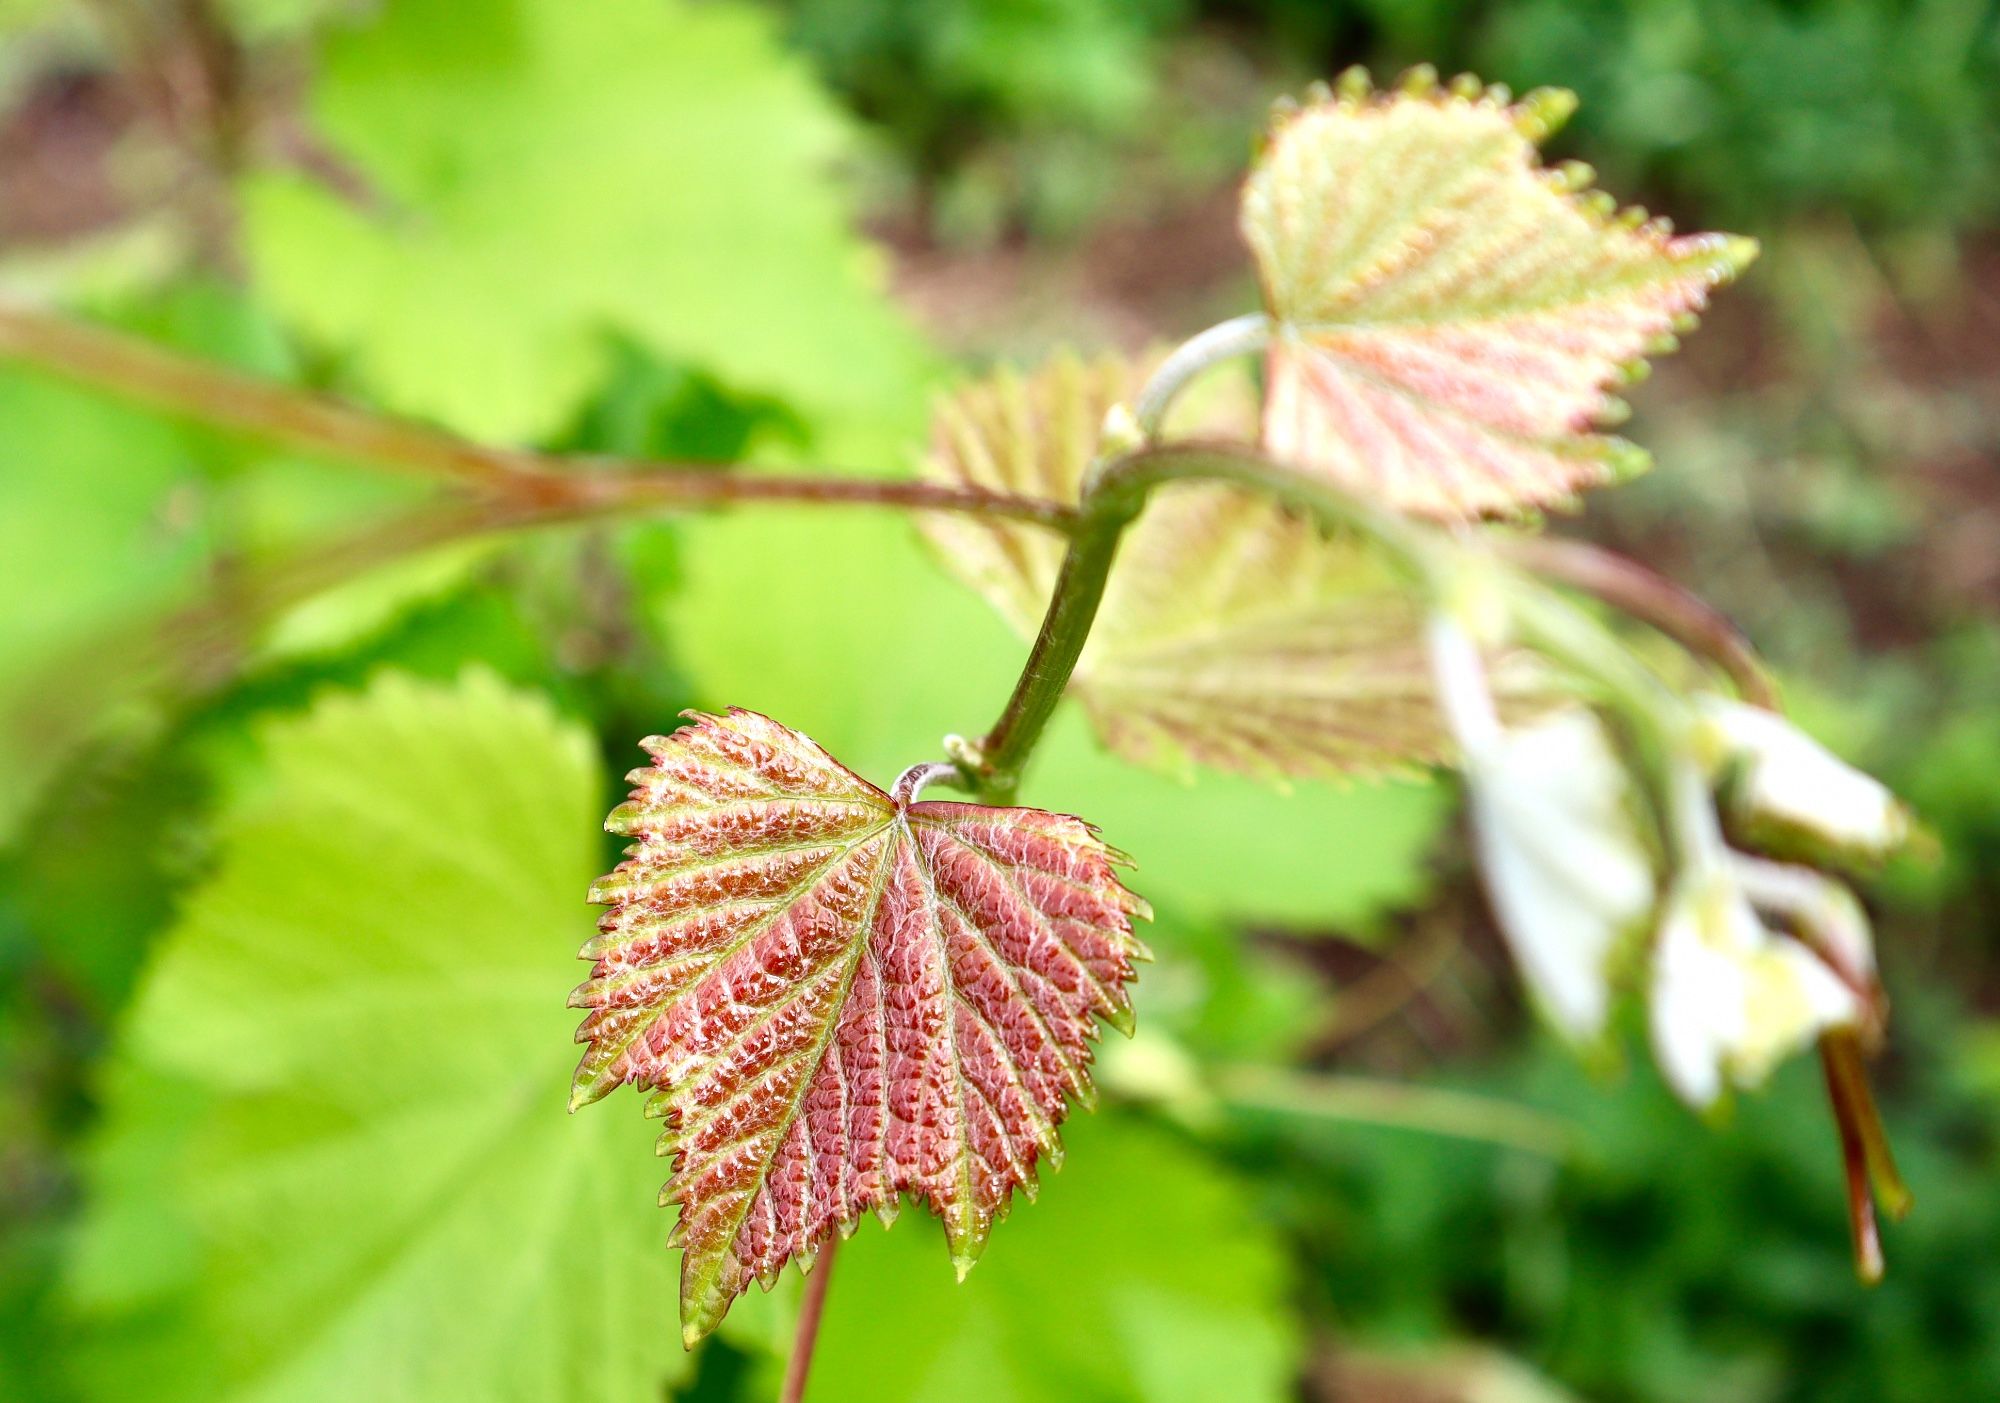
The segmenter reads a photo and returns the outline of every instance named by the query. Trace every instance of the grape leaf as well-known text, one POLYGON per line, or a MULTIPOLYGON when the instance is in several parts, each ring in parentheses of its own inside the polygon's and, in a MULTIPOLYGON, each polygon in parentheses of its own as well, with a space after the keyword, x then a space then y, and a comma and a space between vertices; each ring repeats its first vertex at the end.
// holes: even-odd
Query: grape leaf
POLYGON ((891 797, 851 772, 808 739, 755 713, 733 710, 644 742, 655 762, 630 776, 636 788, 607 826, 636 840, 626 860, 590 894, 610 908, 584 954, 596 963, 571 1004, 590 1010, 576 1037, 589 1045, 576 1073, 573 1104, 588 1103, 627 1081, 655 1089, 647 1109, 666 1118, 675 1163, 663 1200, 681 1204, 683 1330, 690 1345, 710 1330, 754 1277, 769 1283, 791 1257, 809 1260, 832 1231, 850 1232, 866 1208, 890 1216, 904 1191, 924 1199, 942 1219, 958 1274, 968 1271, 1016 1186, 1033 1193, 1036 1157, 1061 1153, 1056 1131, 1070 1097, 1088 1098, 1092 1014, 1130 1031, 1131 917, 1145 909, 1114 877, 1115 857, 1080 820, 1043 812, 891 797))
MULTIPOLYGON (((1105 745, 1128 761, 1179 774, 1193 763, 1271 779, 1378 772, 1440 757, 1445 747, 1419 638, 1420 609, 1410 592, 1377 557, 1351 538, 1330 535, 1264 496, 1218 485, 1192 484, 1159 488, 1122 543, 1097 620, 1071 683, 1105 745)), ((966 387, 940 405, 928 472, 934 479, 1076 502, 1107 409, 1130 398, 1142 378, 1137 368, 1113 357, 1087 363, 1065 354, 1025 379, 1009 371, 966 387)), ((1034 637, 1056 576, 1064 543, 1053 534, 1012 523, 932 515, 922 525, 947 567, 987 598, 1023 638, 1034 637)), ((1234 426, 1234 396, 1206 405, 1201 425, 1234 426)))
MULTIPOLYGON (((996 613, 971 593, 939 582, 934 559, 902 521, 885 515, 772 510, 760 514, 715 516, 683 540, 684 576, 675 589, 656 595, 656 605, 700 700, 731 700, 789 719, 861 772, 890 772, 909 758, 911 738, 973 731, 991 721, 1018 672, 1024 648, 996 613), (745 646, 745 615, 756 618, 755 646, 745 646)), ((1081 708, 1064 705, 1030 766, 1023 795, 1038 807, 1091 815, 1133 858, 1150 898, 1208 918, 1309 928, 1365 926, 1428 889, 1428 850, 1451 813, 1450 796, 1430 781, 1305 787, 1283 794, 1249 778, 1203 771, 1196 786, 1110 757, 1094 740, 1081 708)))
POLYGON ((69 1266, 70 1291, 86 1332, 71 1356, 87 1396, 229 1403, 654 1397, 685 1365, 665 1326, 672 1277, 648 1191, 657 1176, 616 1118, 571 1119, 560 1114, 571 1060, 559 1046, 568 1017, 554 1005, 565 955, 549 943, 583 919, 582 889, 599 865, 597 759, 588 735, 482 673, 445 687, 386 673, 362 693, 339 693, 267 731, 261 771, 226 808, 218 866, 159 949, 111 1058, 104 1123, 90 1156, 91 1199, 69 1266))
POLYGON ((1571 94, 1545 88, 1512 103, 1505 89, 1462 80, 1440 90, 1428 70, 1415 70, 1394 93, 1373 94, 1357 72, 1332 93, 1279 117, 1242 193, 1241 221, 1275 326, 1267 357, 1264 440, 1269 451, 1412 512, 1449 519, 1503 513, 1569 501, 1578 490, 1638 471, 1647 459, 1629 443, 1591 431, 1623 409, 1606 390, 1639 372, 1646 354, 1669 350, 1716 285, 1732 280, 1757 252, 1749 239, 1712 234, 1674 237, 1668 224, 1579 191, 1592 174, 1580 164, 1541 169, 1535 147, 1574 109, 1571 94))
POLYGON ((773 395, 802 411, 821 436, 814 446, 833 457, 874 455, 908 422, 907 388, 927 363, 918 340, 881 299, 878 261, 849 234, 846 204, 826 174, 850 144, 839 114, 774 42, 769 19, 746 6, 659 0, 389 0, 362 21, 328 28, 309 98, 313 124, 352 187, 341 192, 295 171, 260 169, 243 182, 246 239, 253 275, 265 298, 292 323, 347 357, 361 382, 393 407, 501 440, 548 437, 610 372, 618 335, 665 360, 709 371, 743 392, 773 395))

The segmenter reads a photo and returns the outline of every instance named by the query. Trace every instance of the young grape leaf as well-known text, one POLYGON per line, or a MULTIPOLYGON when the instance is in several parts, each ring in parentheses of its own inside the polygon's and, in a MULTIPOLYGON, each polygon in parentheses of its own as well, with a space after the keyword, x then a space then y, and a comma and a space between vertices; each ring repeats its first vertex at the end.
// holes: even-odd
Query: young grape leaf
POLYGON ((67 1354, 88 1398, 228 1403, 653 1398, 687 1365, 670 1340, 671 1273, 649 1192, 657 1177, 617 1119, 562 1116, 571 1060, 560 1044, 570 1017, 554 1004, 564 956, 549 942, 584 916, 580 893, 598 864, 598 762, 589 735, 484 673, 447 687, 386 673, 361 693, 339 692, 265 734, 264 760, 224 811, 215 874, 188 898, 179 926, 161 944, 109 1062, 103 1125, 90 1156, 91 1203, 74 1246, 68 1280, 85 1335, 67 1354))
MULTIPOLYGON (((1023 644, 982 598, 938 580, 935 556, 900 520, 877 514, 772 509, 759 515, 718 515, 678 544, 684 576, 652 597, 699 698, 736 700, 768 715, 785 716, 861 773, 891 773, 908 758, 910 737, 964 731, 989 721, 1019 672, 1023 644), (744 611, 758 616, 758 647, 744 647, 744 611)), ((1378 928, 1382 912, 1418 901, 1429 888, 1431 847, 1454 813, 1451 796, 1431 781, 1304 786, 1282 795, 1256 779, 1204 772, 1194 794, 1182 778, 1134 766, 1102 749, 1081 706, 1059 708, 1026 776, 1024 803, 1092 818, 1137 864, 1150 899, 1208 918, 1312 930, 1378 928)))
POLYGON ((735 709, 643 742, 654 763, 631 774, 635 790, 606 826, 635 840, 626 860, 590 894, 609 909, 584 953, 594 971, 570 1002, 589 1011, 576 1037, 589 1045, 576 1072, 573 1106, 630 1082, 654 1089, 647 1109, 666 1118, 674 1168, 662 1200, 681 1205, 683 1333, 690 1345, 711 1329, 754 1277, 768 1284, 793 1256, 808 1263, 832 1231, 851 1232, 864 1209, 892 1216, 903 1192, 919 1196, 942 1218, 955 1265, 963 1277, 1018 1186, 1033 1194, 1037 1156, 1061 1154, 1056 1131, 1072 1096, 1089 1101, 1093 1014, 1129 1031, 1132 960, 1143 953, 1130 924, 1145 908, 1115 878, 1116 855, 1080 820, 1039 811, 892 797, 854 774, 805 737, 758 714, 735 709))
POLYGON ((1279 116, 1242 193, 1241 220, 1275 325, 1269 351, 1263 438, 1269 451, 1415 513, 1445 518, 1501 514, 1568 501, 1578 490, 1640 470, 1647 460, 1632 444, 1591 431, 1623 409, 1606 391, 1643 370, 1643 356, 1669 350, 1717 285, 1731 280, 1757 252, 1752 240, 1713 234, 1673 237, 1669 223, 1580 192, 1592 173, 1578 163, 1543 170, 1535 149, 1575 106, 1569 93, 1543 89, 1512 103, 1506 90, 1462 79, 1441 90, 1428 70, 1417 70, 1394 92, 1374 94, 1358 72, 1342 80, 1339 90, 1279 116))
MULTIPOLYGON (((1191 484, 1159 488, 1121 546, 1096 623, 1071 683, 1105 745, 1128 761, 1179 773, 1193 763, 1272 779, 1376 772, 1442 756, 1444 746, 1419 639, 1420 613, 1410 592, 1376 556, 1350 537, 1332 536, 1263 496, 1222 486, 1191 484)), ((1090 362, 1063 355, 1025 380, 1009 371, 963 389, 940 406, 928 472, 934 479, 1076 502, 1107 409, 1130 398, 1141 379, 1136 367, 1112 357, 1090 362)), ((995 605, 1022 637, 1033 638, 1062 559, 1062 540, 1019 524, 929 516, 922 525, 948 567, 995 605)), ((1204 423, 1249 426, 1251 415, 1228 398, 1210 405, 1204 423)))

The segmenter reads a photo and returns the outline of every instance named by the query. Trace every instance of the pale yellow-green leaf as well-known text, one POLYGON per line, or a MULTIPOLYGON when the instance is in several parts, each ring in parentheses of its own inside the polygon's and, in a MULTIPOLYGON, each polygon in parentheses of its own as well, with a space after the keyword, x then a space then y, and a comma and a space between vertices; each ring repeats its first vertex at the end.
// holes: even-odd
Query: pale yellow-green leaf
POLYGON ((269 729, 264 762, 224 813, 214 874, 188 896, 178 927, 162 940, 109 1063, 102 1123, 89 1159, 90 1199, 70 1260, 70 1295, 85 1335, 72 1360, 81 1397, 175 1403, 431 1403, 435 1400, 655 1399, 687 1366, 676 1329, 672 1262, 643 1127, 563 1113, 573 1054, 563 996, 575 947, 591 928, 584 893, 601 860, 602 770, 589 735, 486 674, 441 687, 390 674, 269 729))
POLYGON ((1643 469, 1646 456, 1630 444, 1594 431, 1623 413, 1610 389, 1640 374, 1645 356, 1670 350, 1714 287, 1733 278, 1756 253, 1752 240, 1713 234, 1674 236, 1668 224, 1584 190, 1593 173, 1576 163, 1543 169, 1536 147, 1574 108, 1569 93, 1542 89, 1518 101, 1465 79, 1441 89, 1427 70, 1413 71, 1394 92, 1372 93, 1363 74, 1277 119, 1242 194, 1241 225, 1258 267, 1272 326, 1263 435, 1270 452, 1413 513, 1451 519, 1515 512, 1570 501, 1578 491, 1643 469))
POLYGON ((882 262, 849 232, 850 207, 833 181, 852 135, 802 63, 779 47, 770 17, 745 4, 647 0, 381 0, 329 25, 317 48, 305 113, 343 181, 265 166, 241 182, 248 263, 258 293, 295 327, 340 355, 357 382, 388 406, 488 438, 521 439, 554 435, 604 381, 620 337, 653 358, 707 370, 734 390, 781 399, 810 425, 814 450, 837 462, 879 463, 922 407, 908 396, 928 361, 916 338, 880 295, 882 262))
MULTIPOLYGON (((1260 495, 1213 484, 1185 484, 1159 489, 1121 546, 1096 623, 1071 685, 1106 745, 1129 761, 1180 773, 1193 764, 1278 779, 1378 771, 1438 757, 1443 746, 1418 639, 1418 602, 1386 566, 1356 541, 1332 535, 1260 495)), ((1061 356, 1028 378, 1007 371, 965 388, 940 406, 928 471, 935 479, 1075 502, 1106 411, 1136 390, 1139 372, 1122 360, 1061 356)), ((932 517, 923 526, 949 568, 988 599, 1023 637, 1033 637, 1060 563, 1064 543, 1050 532, 963 517, 932 517)), ((1249 426, 1226 385, 1199 422, 1224 432, 1249 426)))

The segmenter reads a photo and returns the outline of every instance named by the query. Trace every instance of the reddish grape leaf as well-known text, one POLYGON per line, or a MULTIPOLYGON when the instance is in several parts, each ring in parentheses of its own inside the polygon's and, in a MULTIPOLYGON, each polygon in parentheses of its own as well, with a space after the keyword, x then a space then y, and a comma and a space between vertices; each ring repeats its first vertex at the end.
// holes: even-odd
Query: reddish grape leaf
MULTIPOLYGON (((1179 773, 1195 763, 1274 779, 1376 773, 1442 757, 1448 748, 1432 699, 1416 601, 1378 557, 1350 538, 1331 535, 1261 495, 1212 484, 1183 484, 1158 489, 1120 548, 1096 624, 1070 684, 1106 747, 1132 762, 1179 773)), ((1115 357, 1086 362, 1064 354, 1026 379, 1010 371, 968 386, 941 404, 927 473, 936 480, 1076 501, 1106 412, 1138 389, 1143 368, 1115 357)), ((985 596, 1025 639, 1035 635, 1062 556, 1061 539, 1019 524, 937 516, 922 525, 950 569, 985 596)), ((1244 439, 1256 423, 1247 381, 1204 381, 1188 411, 1205 435, 1244 439)), ((1515 688, 1521 674, 1511 667, 1500 673, 1502 688, 1515 688)))
POLYGON ((956 1269, 968 1270, 1017 1187, 1034 1194, 1037 1156, 1060 1157, 1057 1128, 1072 1097, 1089 1102, 1093 1014, 1129 1032, 1132 1014, 1125 987, 1143 950, 1130 925, 1146 908, 1115 877, 1116 854, 1081 820, 1032 810, 935 801, 906 802, 859 778, 807 738, 757 714, 735 709, 643 743, 654 758, 606 826, 634 840, 626 860, 590 894, 609 909, 584 953, 594 971, 570 1002, 586 1010, 572 1104, 582 1105, 627 1082, 654 1089, 647 1111, 665 1117, 674 1167, 661 1201, 680 1204, 683 1334, 690 1344, 710 1331, 753 1278, 769 1283, 794 1256, 807 1265, 832 1231, 850 1232, 864 1209, 892 1218, 903 1192, 922 1198, 943 1221, 956 1269))
POLYGON ((1338 90, 1279 117, 1243 191, 1241 221, 1276 329, 1268 351, 1264 438, 1269 451, 1415 513, 1444 518, 1500 514, 1568 501, 1580 489, 1640 471, 1648 461, 1636 446, 1592 431, 1624 411, 1608 390, 1642 372, 1644 356, 1670 350, 1717 285, 1731 280, 1756 254, 1753 240, 1713 234, 1673 237, 1670 225, 1583 190, 1593 174, 1579 163, 1544 170, 1535 149, 1575 106, 1570 93, 1542 89, 1518 101, 1464 78, 1441 90, 1429 70, 1416 70, 1392 93, 1375 94, 1357 71, 1338 90))

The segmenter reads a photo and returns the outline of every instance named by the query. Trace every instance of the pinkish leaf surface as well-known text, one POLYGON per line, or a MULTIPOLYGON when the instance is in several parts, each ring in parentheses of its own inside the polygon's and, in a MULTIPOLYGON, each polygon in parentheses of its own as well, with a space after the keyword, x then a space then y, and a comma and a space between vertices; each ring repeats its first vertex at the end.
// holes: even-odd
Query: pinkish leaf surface
POLYGON ((735 709, 643 742, 654 763, 631 774, 634 791, 606 826, 634 840, 626 860, 590 894, 609 908, 583 954, 595 964, 571 1003, 586 1010, 572 1104, 584 1104, 627 1082, 652 1089, 648 1112, 663 1116, 674 1168, 661 1199, 681 1207, 683 1333, 690 1344, 710 1331, 753 1278, 769 1283, 793 1257, 807 1264, 833 1231, 849 1232, 865 1209, 890 1218, 907 1192, 941 1217, 956 1267, 967 1271, 1018 1187, 1033 1195, 1038 1158, 1060 1156, 1057 1129, 1073 1097, 1088 1102, 1095 1017, 1130 1031, 1127 984, 1143 951, 1130 926, 1145 906, 1116 879, 1116 856, 1083 821, 1042 811, 894 798, 843 767, 809 739, 758 714, 735 709))
POLYGON ((1545 170, 1535 149, 1575 106, 1569 93, 1543 89, 1513 103, 1505 90, 1462 79, 1446 90, 1420 69, 1392 93, 1371 93, 1364 75, 1349 75, 1337 92, 1279 117, 1243 192, 1240 224, 1255 257, 1275 332, 1268 351, 1264 435, 1268 451, 1412 512, 1447 519, 1502 514, 1568 501, 1578 490, 1641 470, 1647 459, 1634 445, 1593 431, 1623 413, 1609 390, 1643 370, 1643 357, 1671 349, 1716 286, 1733 278, 1756 253, 1754 241, 1716 234, 1673 236, 1669 225, 1582 190, 1592 174, 1578 163, 1545 170))

